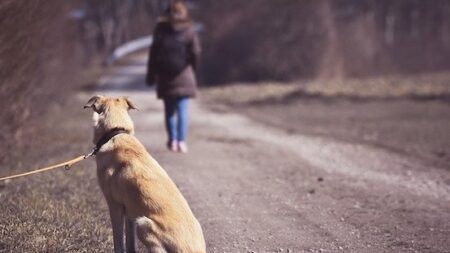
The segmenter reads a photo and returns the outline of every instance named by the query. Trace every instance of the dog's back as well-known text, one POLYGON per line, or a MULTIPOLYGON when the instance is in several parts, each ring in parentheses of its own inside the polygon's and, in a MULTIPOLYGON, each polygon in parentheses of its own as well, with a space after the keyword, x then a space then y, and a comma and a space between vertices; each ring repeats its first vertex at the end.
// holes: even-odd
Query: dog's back
POLYGON ((99 152, 98 157, 100 164, 104 164, 103 168, 98 167, 99 173, 106 173, 98 177, 111 182, 110 186, 114 197, 125 206, 125 213, 128 219, 136 220, 138 236, 147 247, 162 247, 168 252, 205 252, 204 238, 200 225, 194 216, 186 201, 174 183, 158 163, 150 155, 134 136, 122 134, 114 137, 111 151, 99 152), (111 165, 118 166, 108 173, 108 171, 111 165), (104 163, 107 159, 109 166, 104 163))

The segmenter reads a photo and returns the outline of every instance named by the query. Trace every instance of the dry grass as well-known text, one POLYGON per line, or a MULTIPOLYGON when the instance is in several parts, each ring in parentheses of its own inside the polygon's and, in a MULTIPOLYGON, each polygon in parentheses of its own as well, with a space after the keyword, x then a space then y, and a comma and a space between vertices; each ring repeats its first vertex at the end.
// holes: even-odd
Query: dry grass
MULTIPOLYGON (((13 180, 7 183, 0 183, 0 252, 112 252, 112 238, 107 207, 97 183, 95 172, 95 166, 93 160, 88 160, 76 165, 70 172, 62 169, 20 179, 13 180)), ((49 116, 23 131, 23 142, 19 142, 8 151, 8 158, 1 166, 0 176, 7 175, 62 161, 87 152, 91 147, 90 115, 83 113, 81 106, 68 106, 69 104, 76 105, 82 103, 73 98, 63 107, 53 107, 49 116)))
POLYGON ((228 86, 221 86, 204 88, 202 92, 206 101, 216 103, 237 104, 270 101, 280 101, 286 98, 314 97, 329 98, 340 98, 338 97, 361 99, 387 99, 410 98, 422 99, 441 98, 447 99, 450 95, 450 72, 406 77, 401 76, 393 77, 341 80, 327 80, 301 81, 290 83, 268 82, 257 84, 238 83, 228 86))

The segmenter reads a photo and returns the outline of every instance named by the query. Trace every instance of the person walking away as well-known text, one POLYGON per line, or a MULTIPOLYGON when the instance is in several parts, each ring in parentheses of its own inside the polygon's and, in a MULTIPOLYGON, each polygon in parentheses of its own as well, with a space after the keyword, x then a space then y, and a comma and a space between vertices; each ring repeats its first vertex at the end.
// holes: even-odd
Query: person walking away
POLYGON ((197 82, 195 71, 201 48, 198 35, 194 29, 193 22, 189 15, 186 5, 181 1, 173 1, 169 5, 163 16, 159 18, 153 33, 153 42, 149 51, 149 58, 147 69, 146 83, 150 86, 156 83, 157 87, 156 89, 158 98, 163 100, 165 111, 165 123, 168 136, 167 147, 172 151, 186 153, 188 150, 187 143, 189 112, 189 99, 195 97, 197 92, 197 82))

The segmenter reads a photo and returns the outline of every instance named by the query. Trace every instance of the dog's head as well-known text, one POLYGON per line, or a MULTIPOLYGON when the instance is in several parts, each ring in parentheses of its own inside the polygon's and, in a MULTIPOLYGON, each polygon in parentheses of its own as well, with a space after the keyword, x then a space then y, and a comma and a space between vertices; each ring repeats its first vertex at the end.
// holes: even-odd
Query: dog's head
POLYGON ((135 105, 126 97, 120 97, 116 98, 112 97, 107 97, 98 95, 91 98, 86 104, 83 108, 90 108, 94 111, 93 115, 94 123, 94 144, 97 143, 102 136, 109 131, 115 128, 122 128, 126 130, 131 134, 134 134, 134 126, 132 121, 128 113, 129 110, 133 109, 137 109, 135 105))

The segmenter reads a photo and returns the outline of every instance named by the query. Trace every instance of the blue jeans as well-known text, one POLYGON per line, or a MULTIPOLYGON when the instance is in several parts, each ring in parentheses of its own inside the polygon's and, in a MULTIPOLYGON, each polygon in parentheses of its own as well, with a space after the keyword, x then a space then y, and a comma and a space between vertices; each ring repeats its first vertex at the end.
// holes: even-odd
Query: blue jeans
POLYGON ((175 141, 185 141, 187 137, 188 131, 188 115, 189 97, 181 97, 177 98, 164 98, 165 114, 165 120, 166 128, 168 135, 168 142, 175 141))

